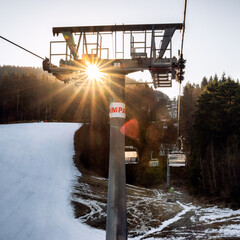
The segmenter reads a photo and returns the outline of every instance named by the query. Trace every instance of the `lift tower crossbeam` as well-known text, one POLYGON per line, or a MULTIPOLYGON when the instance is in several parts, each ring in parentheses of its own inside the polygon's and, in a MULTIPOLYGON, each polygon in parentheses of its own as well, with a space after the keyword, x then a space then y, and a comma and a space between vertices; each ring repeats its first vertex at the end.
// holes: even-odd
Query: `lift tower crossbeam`
POLYGON ((92 32, 90 33, 97 32, 112 32, 119 31, 123 32, 130 31, 140 31, 153 30, 151 29, 158 30, 164 30, 173 28, 177 30, 181 30, 184 24, 180 23, 168 23, 166 24, 145 24, 125 25, 113 25, 93 26, 88 26, 58 27, 53 27, 53 35, 57 34, 62 33, 67 31, 72 33, 87 32, 92 32))

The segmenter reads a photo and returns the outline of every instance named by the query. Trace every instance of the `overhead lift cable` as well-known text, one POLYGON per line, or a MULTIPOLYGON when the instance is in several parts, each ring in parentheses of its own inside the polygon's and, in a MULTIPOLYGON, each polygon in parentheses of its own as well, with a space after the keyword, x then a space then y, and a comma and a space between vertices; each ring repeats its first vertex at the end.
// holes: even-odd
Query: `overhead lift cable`
POLYGON ((186 15, 187 1, 188 0, 185 0, 184 9, 184 16, 183 21, 182 32, 182 36, 181 51, 181 56, 183 53, 183 45, 184 41, 185 27, 186 15))
POLYGON ((25 48, 24 48, 21 46, 5 38, 1 36, 0 37, 1 38, 6 41, 24 50, 37 57, 43 60, 45 60, 45 58, 43 58, 40 56, 30 51, 25 48))
MULTIPOLYGON (((29 50, 28 50, 25 48, 13 42, 8 39, 7 39, 2 36, 0 36, 0 38, 1 38, 6 41, 24 50, 37 57, 43 60, 46 60, 46 58, 42 58, 42 57, 36 54, 29 50)), ((151 84, 154 82, 141 82, 143 83, 139 82, 141 83, 125 83, 128 84, 133 84, 137 85, 144 84, 151 84)))
POLYGON ((181 82, 183 81, 183 74, 184 74, 183 70, 185 67, 185 61, 183 58, 183 50, 184 40, 185 26, 186 14, 187 0, 185 0, 184 9, 184 16, 182 30, 182 39, 180 55, 179 54, 178 68, 177 79, 179 83, 179 87, 178 104, 178 120, 177 137, 176 150, 171 151, 173 152, 168 153, 167 168, 167 187, 169 190, 170 186, 170 167, 179 167, 186 166, 186 154, 183 153, 183 140, 180 134, 180 107, 181 82), (178 141, 180 141, 181 145, 179 149, 178 145, 178 141))
MULTIPOLYGON (((187 0, 185 0, 184 7, 184 15, 183 19, 182 34, 181 50, 180 53, 180 63, 184 64, 183 53, 184 40, 185 30, 186 14, 187 4, 187 0)), ((179 86, 178 103, 178 123, 177 136, 179 139, 180 135, 180 102, 181 96, 180 98, 181 90, 181 85, 182 79, 183 69, 180 69, 181 75, 180 73, 179 86)))

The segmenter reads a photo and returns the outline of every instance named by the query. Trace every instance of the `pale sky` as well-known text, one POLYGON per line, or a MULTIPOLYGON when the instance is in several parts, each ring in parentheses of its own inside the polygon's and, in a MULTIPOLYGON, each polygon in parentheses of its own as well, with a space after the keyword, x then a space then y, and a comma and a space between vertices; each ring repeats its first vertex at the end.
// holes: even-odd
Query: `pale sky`
MULTIPOLYGON (((0 35, 26 48, 43 57, 49 57, 49 41, 61 39, 52 36, 52 27, 92 25, 136 24, 182 23, 183 18, 184 0, 122 0, 118 1, 102 0, 40 0, 9 0, 0 2, 0 35)), ((184 49, 184 56, 187 60, 184 84, 187 82, 196 83, 200 83, 204 76, 209 77, 215 73, 220 76, 224 72, 235 79, 240 79, 239 52, 240 54, 240 0, 188 0, 184 49)), ((41 67, 42 61, 34 56, 0 39, 0 65, 30 66, 41 67)), ((158 89, 173 97, 179 93, 175 83, 172 89, 158 89)), ((148 81, 151 80, 149 74, 139 73, 136 78, 148 81)), ((180 44, 172 47, 176 50, 180 49, 180 44)), ((175 37, 180 39, 182 35, 178 34, 175 37)))

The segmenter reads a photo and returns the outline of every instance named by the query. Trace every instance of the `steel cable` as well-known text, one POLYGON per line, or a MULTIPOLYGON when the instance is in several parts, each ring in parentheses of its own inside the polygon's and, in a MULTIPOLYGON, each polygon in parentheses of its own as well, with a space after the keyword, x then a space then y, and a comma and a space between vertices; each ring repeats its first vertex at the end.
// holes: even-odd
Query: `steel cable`
POLYGON ((39 58, 43 60, 45 60, 45 58, 43 58, 40 56, 30 51, 25 48, 24 48, 17 44, 1 36, 0 37, 1 38, 6 41, 24 50, 39 58))

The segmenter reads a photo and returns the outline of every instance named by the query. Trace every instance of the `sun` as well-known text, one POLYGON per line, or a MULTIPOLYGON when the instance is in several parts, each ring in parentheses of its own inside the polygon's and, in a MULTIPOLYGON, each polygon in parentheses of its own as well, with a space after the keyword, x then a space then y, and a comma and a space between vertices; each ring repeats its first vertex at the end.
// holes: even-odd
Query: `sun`
POLYGON ((99 68, 96 64, 88 64, 87 69, 86 67, 86 72, 90 80, 95 80, 100 81, 101 77, 102 77, 102 73, 99 68))

